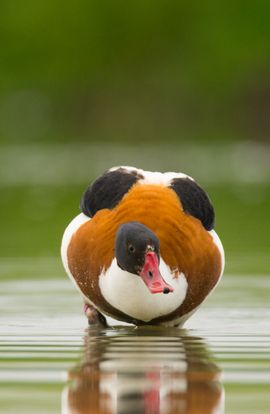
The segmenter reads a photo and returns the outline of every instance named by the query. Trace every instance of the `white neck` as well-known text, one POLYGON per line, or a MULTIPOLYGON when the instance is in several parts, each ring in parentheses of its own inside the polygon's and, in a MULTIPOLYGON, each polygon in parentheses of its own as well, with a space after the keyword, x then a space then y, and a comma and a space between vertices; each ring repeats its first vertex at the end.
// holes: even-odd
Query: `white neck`
POLYGON ((178 278, 174 278, 169 268, 161 258, 160 263, 160 272, 165 281, 173 287, 174 291, 168 294, 159 293, 153 294, 149 291, 142 279, 138 276, 130 273, 119 268, 116 259, 114 259, 109 269, 101 275, 99 283, 102 294, 106 301, 117 309, 134 318, 146 322, 150 321, 155 318, 171 313, 181 305, 185 298, 187 290, 187 282, 183 273, 179 274, 178 278))

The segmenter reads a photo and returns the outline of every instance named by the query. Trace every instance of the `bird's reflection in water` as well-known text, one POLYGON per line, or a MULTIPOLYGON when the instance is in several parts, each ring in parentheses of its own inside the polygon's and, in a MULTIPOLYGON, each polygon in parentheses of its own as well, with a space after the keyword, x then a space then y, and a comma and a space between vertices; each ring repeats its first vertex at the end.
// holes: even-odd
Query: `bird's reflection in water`
POLYGON ((218 414, 223 413, 223 390, 219 381, 220 371, 211 359, 211 355, 205 343, 201 338, 188 335, 185 330, 148 327, 118 327, 114 329, 103 329, 89 328, 85 336, 85 346, 83 360, 80 366, 69 372, 69 383, 63 393, 63 413, 82 414, 182 414, 218 414))

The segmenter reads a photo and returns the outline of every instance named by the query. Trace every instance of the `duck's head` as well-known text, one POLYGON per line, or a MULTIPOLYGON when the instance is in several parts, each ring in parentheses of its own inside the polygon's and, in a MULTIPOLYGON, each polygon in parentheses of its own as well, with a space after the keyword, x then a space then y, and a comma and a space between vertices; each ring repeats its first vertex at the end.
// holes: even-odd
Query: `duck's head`
POLYGON ((120 268, 141 278, 151 293, 161 293, 168 294, 174 290, 163 278, 159 270, 160 252, 159 240, 153 232, 146 226, 138 222, 128 222, 120 226, 117 232, 115 242, 115 255, 117 263, 120 268))

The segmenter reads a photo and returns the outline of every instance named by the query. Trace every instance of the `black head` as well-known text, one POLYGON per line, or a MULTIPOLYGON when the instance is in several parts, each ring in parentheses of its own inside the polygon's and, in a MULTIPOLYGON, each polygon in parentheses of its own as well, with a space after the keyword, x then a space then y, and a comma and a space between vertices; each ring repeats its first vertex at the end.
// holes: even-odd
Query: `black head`
POLYGON ((118 264, 122 269, 134 274, 139 274, 144 264, 145 258, 145 254, 150 251, 155 252, 159 259, 159 240, 149 228, 137 222, 129 222, 120 226, 116 234, 115 247, 115 254, 118 264))

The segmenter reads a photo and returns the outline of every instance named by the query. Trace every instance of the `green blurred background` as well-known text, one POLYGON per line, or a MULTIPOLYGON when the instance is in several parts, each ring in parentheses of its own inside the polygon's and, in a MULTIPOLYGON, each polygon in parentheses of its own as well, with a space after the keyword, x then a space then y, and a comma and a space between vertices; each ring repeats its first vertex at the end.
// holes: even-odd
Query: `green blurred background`
POLYGON ((182 171, 191 175, 207 190, 215 205, 217 218, 216 229, 223 241, 227 257, 226 274, 269 273, 270 195, 270 46, 269 3, 265 1, 185 2, 160 0, 145 2, 112 1, 42 2, 12 0, 1 2, 0 11, 1 60, 0 69, 0 150, 1 218, 0 263, 1 277, 65 277, 59 259, 59 247, 64 227, 78 213, 81 194, 90 181, 112 165, 134 165, 145 169, 182 171))

